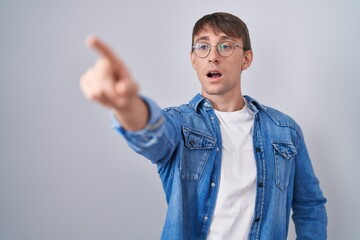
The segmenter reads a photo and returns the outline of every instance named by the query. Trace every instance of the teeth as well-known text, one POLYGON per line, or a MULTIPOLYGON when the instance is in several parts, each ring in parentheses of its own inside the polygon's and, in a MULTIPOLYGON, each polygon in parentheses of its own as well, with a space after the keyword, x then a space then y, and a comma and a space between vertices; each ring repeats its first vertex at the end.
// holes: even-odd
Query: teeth
POLYGON ((210 72, 206 75, 209 77, 218 76, 222 76, 222 74, 218 72, 210 72))

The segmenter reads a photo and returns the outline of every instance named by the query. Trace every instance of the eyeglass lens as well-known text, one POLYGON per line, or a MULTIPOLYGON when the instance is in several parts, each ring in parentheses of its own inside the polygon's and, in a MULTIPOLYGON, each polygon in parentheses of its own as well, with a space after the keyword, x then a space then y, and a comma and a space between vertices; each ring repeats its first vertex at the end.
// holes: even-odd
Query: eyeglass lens
MULTIPOLYGON (((216 49, 219 55, 223 57, 227 57, 231 56, 234 50, 235 46, 232 42, 220 42, 216 45, 216 49)), ((196 55, 201 58, 204 58, 208 56, 211 50, 212 46, 208 43, 202 42, 198 42, 193 46, 196 55)))

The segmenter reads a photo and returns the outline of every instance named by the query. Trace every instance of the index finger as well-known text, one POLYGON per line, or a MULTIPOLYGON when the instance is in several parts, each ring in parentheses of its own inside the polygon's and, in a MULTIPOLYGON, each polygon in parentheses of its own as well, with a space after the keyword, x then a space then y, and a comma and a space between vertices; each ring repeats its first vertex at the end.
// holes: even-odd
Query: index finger
POLYGON ((110 48, 109 46, 99 39, 94 36, 89 36, 86 41, 87 45, 94 49, 103 57, 110 61, 111 64, 115 65, 118 63, 118 59, 110 48))
POLYGON ((107 44, 96 37, 94 36, 89 36, 86 41, 87 45, 94 49, 104 58, 109 61, 113 68, 117 77, 125 77, 129 75, 128 71, 125 65, 115 54, 107 44))

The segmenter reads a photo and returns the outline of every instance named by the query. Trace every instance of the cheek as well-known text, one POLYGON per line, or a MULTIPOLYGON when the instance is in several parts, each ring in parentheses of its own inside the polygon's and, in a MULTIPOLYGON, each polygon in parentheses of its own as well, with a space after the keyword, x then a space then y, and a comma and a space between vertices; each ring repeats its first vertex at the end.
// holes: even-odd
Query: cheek
POLYGON ((242 65, 238 62, 232 64, 228 64, 225 70, 227 74, 227 75, 234 76, 239 76, 241 74, 242 70, 242 65))
POLYGON ((191 63, 194 70, 196 70, 196 65, 193 60, 191 63))
POLYGON ((197 61, 193 61, 195 62, 192 62, 192 66, 195 71, 197 72, 198 76, 201 76, 204 71, 204 69, 205 69, 203 65, 197 61))
POLYGON ((196 70, 197 68, 197 63, 196 59, 197 61, 196 57, 193 52, 190 54, 190 58, 193 69, 196 70))

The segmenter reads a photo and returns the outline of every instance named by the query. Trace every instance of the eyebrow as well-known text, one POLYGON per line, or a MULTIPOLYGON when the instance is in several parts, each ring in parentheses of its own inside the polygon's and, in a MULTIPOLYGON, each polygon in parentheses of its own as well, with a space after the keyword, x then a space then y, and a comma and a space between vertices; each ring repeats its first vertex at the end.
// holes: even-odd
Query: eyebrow
MULTIPOLYGON (((226 35, 222 35, 219 40, 222 41, 227 40, 236 41, 235 39, 226 35)), ((209 36, 205 35, 206 36, 202 36, 200 37, 195 39, 195 43, 196 42, 200 41, 205 40, 209 41, 210 40, 209 36)))

